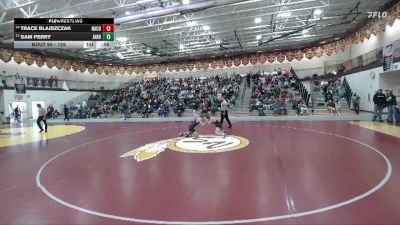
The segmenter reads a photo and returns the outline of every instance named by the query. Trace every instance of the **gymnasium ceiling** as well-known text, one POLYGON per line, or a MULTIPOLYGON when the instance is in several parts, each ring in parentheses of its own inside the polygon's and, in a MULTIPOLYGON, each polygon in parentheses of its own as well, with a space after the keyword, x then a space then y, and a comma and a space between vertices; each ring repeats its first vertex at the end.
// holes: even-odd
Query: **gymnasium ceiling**
POLYGON ((116 24, 116 46, 110 50, 87 50, 75 49, 63 50, 57 49, 40 51, 46 55, 55 55, 60 54, 68 58, 77 58, 86 62, 97 62, 107 64, 118 64, 133 65, 177 61, 191 59, 219 57, 223 56, 227 57, 245 53, 257 53, 306 47, 311 45, 322 44, 342 37, 352 32, 366 22, 369 11, 379 11, 398 1, 390 0, 0 0, 0 40, 3 47, 12 47, 13 31, 13 18, 30 17, 52 17, 56 18, 65 17, 73 18, 98 17, 114 17, 116 24))

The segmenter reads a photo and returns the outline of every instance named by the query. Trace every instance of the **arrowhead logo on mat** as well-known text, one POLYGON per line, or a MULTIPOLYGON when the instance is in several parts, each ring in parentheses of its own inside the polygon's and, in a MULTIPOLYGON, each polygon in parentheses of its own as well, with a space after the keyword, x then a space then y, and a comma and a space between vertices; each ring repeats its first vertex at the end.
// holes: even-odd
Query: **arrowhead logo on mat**
POLYGON ((137 161, 141 161, 153 158, 168 148, 175 151, 189 153, 214 153, 237 150, 245 147, 249 144, 248 140, 242 137, 234 136, 226 136, 226 137, 211 135, 201 135, 198 137, 182 138, 178 138, 163 140, 144 145, 126 153, 119 157, 126 157, 133 156, 137 161))

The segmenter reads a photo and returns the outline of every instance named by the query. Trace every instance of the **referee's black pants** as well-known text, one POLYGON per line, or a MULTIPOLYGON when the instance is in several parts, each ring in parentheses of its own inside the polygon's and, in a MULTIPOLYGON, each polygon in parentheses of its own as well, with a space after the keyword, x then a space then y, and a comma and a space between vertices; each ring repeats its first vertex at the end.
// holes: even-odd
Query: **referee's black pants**
POLYGON ((44 116, 39 116, 37 120, 37 124, 41 132, 42 130, 43 132, 43 127, 41 126, 41 122, 42 120, 45 126, 45 132, 47 132, 47 123, 45 119, 44 120, 44 116))
POLYGON ((64 113, 65 116, 64 121, 66 120, 69 121, 69 118, 68 113, 64 113))
POLYGON ((229 118, 228 111, 229 110, 223 110, 225 111, 221 111, 221 126, 223 123, 225 118, 228 123, 229 125, 229 128, 233 127, 232 126, 229 118))

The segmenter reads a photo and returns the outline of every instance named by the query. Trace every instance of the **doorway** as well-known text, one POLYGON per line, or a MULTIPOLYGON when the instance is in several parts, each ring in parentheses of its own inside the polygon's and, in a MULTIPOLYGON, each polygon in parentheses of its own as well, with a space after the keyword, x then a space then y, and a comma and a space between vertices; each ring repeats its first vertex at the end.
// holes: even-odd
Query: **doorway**
POLYGON ((32 101, 31 104, 32 113, 32 117, 33 119, 37 119, 38 117, 38 111, 37 104, 40 104, 44 109, 45 107, 45 102, 43 101, 32 101))
MULTIPOLYGON (((9 115, 14 115, 14 109, 18 106, 20 113, 20 119, 21 121, 27 119, 27 103, 25 102, 11 102, 9 105, 9 115)), ((15 121, 15 117, 14 116, 10 116, 12 121, 15 121)))

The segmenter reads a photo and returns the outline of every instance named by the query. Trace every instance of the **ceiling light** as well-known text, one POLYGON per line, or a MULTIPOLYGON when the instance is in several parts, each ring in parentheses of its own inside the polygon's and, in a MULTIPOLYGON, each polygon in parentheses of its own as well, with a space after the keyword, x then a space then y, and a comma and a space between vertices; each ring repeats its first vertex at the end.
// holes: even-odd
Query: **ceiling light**
POLYGON ((188 27, 195 26, 197 25, 197 22, 195 21, 187 21, 186 24, 188 27))
POLYGON ((74 18, 76 16, 72 14, 66 17, 67 18, 74 18))
POLYGON ((337 37, 335 38, 333 39, 335 40, 339 40, 341 38, 337 37))
POLYGON ((122 42, 126 42, 127 41, 127 37, 119 37, 118 36, 117 41, 122 42))
POLYGON ((315 12, 313 13, 315 17, 318 17, 322 15, 322 10, 321 9, 317 9, 313 11, 315 12))
POLYGON ((190 1, 188 0, 184 0, 181 2, 185 5, 190 3, 190 1))
POLYGON ((258 17, 256 18, 255 18, 254 22, 257 23, 261 23, 262 21, 262 19, 258 17))
POLYGON ((279 18, 287 18, 291 17, 291 12, 280 12, 278 15, 279 18))
POLYGON ((118 58, 123 59, 124 59, 124 56, 119 52, 116 54, 118 58))
POLYGON ((151 0, 141 0, 135 3, 137 4, 141 4, 153 1, 151 0))
POLYGON ((222 42, 220 40, 216 40, 215 42, 216 44, 220 44, 222 42))
POLYGON ((306 30, 302 30, 303 37, 304 36, 308 36, 309 34, 309 30, 305 29, 306 30))
POLYGON ((325 44, 327 42, 325 41, 321 41, 320 44, 325 44))
POLYGON ((180 44, 179 47, 181 50, 185 47, 184 46, 183 44, 180 44))
POLYGON ((131 14, 130 11, 126 11, 125 14, 126 15, 130 15, 131 14))
POLYGON ((262 36, 261 35, 257 35, 256 38, 258 40, 262 39, 262 36))
POLYGON ((207 31, 210 30, 210 26, 208 25, 204 25, 203 28, 203 30, 207 31))
POLYGON ((148 53, 151 53, 151 49, 147 48, 149 49, 146 49, 147 54, 148 53))

